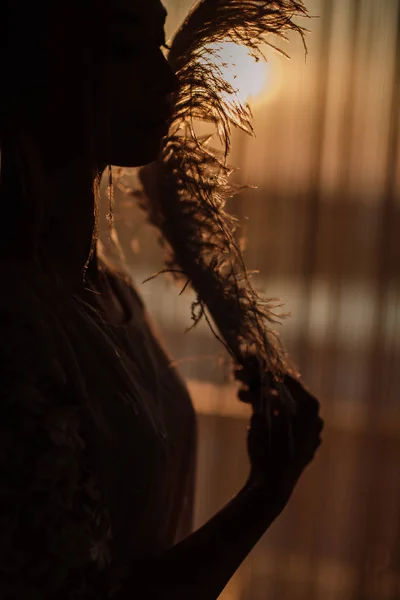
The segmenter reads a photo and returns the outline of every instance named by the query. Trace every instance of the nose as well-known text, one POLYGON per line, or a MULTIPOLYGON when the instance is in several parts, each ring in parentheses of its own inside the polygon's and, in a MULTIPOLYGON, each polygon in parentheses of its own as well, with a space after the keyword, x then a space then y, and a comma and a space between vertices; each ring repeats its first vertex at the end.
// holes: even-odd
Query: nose
POLYGON ((157 73, 156 90, 163 95, 167 95, 172 94, 179 89, 179 79, 174 71, 168 62, 161 50, 160 51, 161 59, 159 67, 160 67, 157 73))
POLYGON ((170 66, 168 64, 170 71, 170 79, 171 89, 170 93, 177 92, 180 86, 180 81, 176 74, 170 66))

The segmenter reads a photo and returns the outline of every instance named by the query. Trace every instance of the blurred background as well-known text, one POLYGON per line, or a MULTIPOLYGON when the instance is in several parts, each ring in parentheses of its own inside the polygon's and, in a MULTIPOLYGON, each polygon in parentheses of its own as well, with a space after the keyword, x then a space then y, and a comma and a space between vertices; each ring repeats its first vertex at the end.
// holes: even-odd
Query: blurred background
MULTIPOLYGON (((280 297, 291 316, 285 320, 280 333, 309 388, 320 398, 326 426, 323 445, 314 463, 305 473, 288 507, 252 552, 220 597, 224 600, 400 600, 400 272, 400 158, 399 147, 400 91, 400 2, 396 0, 304 0, 313 18, 300 23, 309 29, 307 58, 300 38, 291 35, 289 44, 278 42, 291 56, 290 61, 267 49, 268 64, 252 66, 242 54, 235 56, 244 96, 249 98, 254 113, 255 139, 235 131, 230 162, 240 168, 232 177, 238 182, 257 185, 257 190, 246 190, 230 202, 228 210, 239 216, 248 242, 244 255, 248 268, 260 270, 253 283, 269 297, 280 297)), ((132 276, 181 372, 186 376, 199 418, 199 445, 195 526, 200 526, 238 491, 247 477, 246 432, 249 411, 236 398, 224 351, 204 323, 189 333, 191 293, 179 295, 180 289, 164 275, 142 285, 143 280, 163 268, 163 255, 155 233, 130 198, 117 191, 116 216, 118 233, 132 276)), ((165 0, 169 14, 167 33, 171 36, 191 5, 191 0, 165 0)))

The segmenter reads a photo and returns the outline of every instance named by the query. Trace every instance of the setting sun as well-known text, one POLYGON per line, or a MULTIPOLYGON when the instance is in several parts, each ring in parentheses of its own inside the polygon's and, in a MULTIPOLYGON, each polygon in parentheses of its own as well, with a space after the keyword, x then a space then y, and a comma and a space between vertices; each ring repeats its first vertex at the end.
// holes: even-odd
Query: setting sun
POLYGON ((262 60, 257 61, 249 54, 249 50, 245 47, 231 42, 226 42, 220 45, 211 48, 217 52, 223 63, 221 68, 224 79, 231 84, 240 100, 244 102, 248 101, 252 102, 256 101, 267 91, 271 78, 271 69, 270 64, 262 60))

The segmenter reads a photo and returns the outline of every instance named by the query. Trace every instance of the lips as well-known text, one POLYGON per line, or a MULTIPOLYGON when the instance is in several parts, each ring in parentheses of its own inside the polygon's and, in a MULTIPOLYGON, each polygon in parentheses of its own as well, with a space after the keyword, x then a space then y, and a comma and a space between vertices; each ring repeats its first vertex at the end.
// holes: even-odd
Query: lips
POLYGON ((149 124, 152 126, 160 126, 164 125, 167 126, 169 121, 169 119, 167 118, 163 118, 159 119, 155 120, 157 121, 153 121, 149 124))
POLYGON ((167 112, 163 113, 158 113, 156 117, 151 119, 151 123, 154 124, 167 123, 171 120, 172 114, 171 112, 167 112))
POLYGON ((145 136, 151 134, 163 137, 167 135, 169 130, 169 123, 165 120, 159 120, 151 122, 147 121, 143 121, 138 125, 138 129, 141 133, 141 134, 145 136))
POLYGON ((172 115, 172 107, 170 103, 163 103, 156 108, 152 110, 148 110, 143 112, 143 117, 140 125, 140 129, 144 131, 149 130, 160 132, 164 132, 163 135, 167 134, 169 129, 169 125, 171 121, 172 115))
POLYGON ((158 133, 162 136, 166 136, 168 134, 169 128, 168 122, 165 120, 161 120, 163 121, 156 122, 150 125, 151 130, 152 130, 158 133))
POLYGON ((154 121, 152 122, 169 121, 173 114, 173 104, 169 101, 164 102, 160 102, 155 106, 151 109, 149 105, 146 112, 149 116, 149 120, 154 121))
POLYGON ((171 112, 159 115, 159 112, 157 116, 150 119, 144 119, 141 126, 141 129, 148 130, 154 130, 158 132, 164 132, 163 135, 167 135, 171 118, 171 112))

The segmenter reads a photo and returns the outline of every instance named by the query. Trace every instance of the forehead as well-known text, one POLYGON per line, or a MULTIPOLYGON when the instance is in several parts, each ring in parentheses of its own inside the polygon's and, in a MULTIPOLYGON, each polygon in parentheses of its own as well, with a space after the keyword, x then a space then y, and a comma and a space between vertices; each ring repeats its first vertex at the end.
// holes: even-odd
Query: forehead
POLYGON ((112 8, 112 12, 116 15, 126 16, 127 18, 131 17, 140 21, 164 22, 167 12, 165 8, 160 0, 112 0, 111 4, 112 8))

